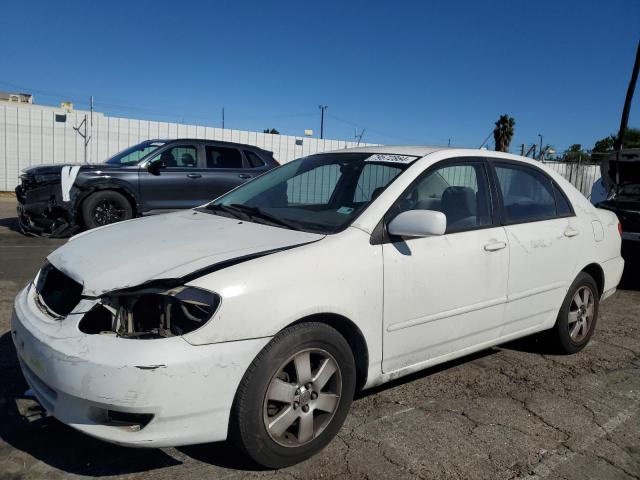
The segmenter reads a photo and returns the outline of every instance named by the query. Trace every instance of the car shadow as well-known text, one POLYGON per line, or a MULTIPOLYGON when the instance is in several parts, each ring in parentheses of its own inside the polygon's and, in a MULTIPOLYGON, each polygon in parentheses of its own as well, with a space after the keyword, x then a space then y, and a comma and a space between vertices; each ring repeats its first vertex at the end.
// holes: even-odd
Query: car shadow
POLYGON ((19 226, 18 218, 16 217, 7 217, 3 218, 0 218, 0 227, 4 227, 14 232, 21 233, 22 233, 19 226))
POLYGON ((470 362, 493 355, 499 352, 496 348, 491 348, 459 358, 422 370, 410 374, 390 381, 378 386, 362 391, 356 393, 354 400, 356 400, 370 396, 420 379, 431 376, 440 372, 445 371, 470 362))
POLYGON ((0 439, 10 446, 25 453, 50 466, 68 473, 95 477, 138 473, 155 470, 181 464, 182 463, 159 449, 137 449, 118 446, 98 440, 76 431, 47 415, 37 403, 25 397, 24 393, 28 388, 20 370, 10 332, 0 336, 0 439), (32 405, 25 409, 25 405, 32 405))

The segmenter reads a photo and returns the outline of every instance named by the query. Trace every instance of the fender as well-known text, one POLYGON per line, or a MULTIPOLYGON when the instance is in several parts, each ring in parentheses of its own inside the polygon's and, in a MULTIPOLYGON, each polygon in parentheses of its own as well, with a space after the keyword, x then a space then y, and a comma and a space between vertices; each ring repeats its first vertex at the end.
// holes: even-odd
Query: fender
POLYGON ((71 188, 71 197, 74 198, 74 189, 77 196, 75 199, 76 211, 81 203, 91 194, 100 190, 113 190, 123 192, 128 199, 133 201, 134 211, 135 215, 139 215, 141 208, 138 188, 132 188, 131 183, 115 177, 109 176, 102 176, 88 177, 79 175, 74 186, 71 188))

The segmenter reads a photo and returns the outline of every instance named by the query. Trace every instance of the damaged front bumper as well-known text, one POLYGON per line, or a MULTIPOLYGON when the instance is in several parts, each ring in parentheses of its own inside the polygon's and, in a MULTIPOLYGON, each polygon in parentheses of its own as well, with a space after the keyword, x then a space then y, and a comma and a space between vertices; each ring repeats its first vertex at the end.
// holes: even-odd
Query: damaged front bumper
POLYGON ((37 306, 34 289, 30 284, 19 294, 15 301, 11 331, 25 379, 43 407, 60 421, 92 436, 122 445, 157 447, 182 445, 224 440, 227 435, 229 415, 237 387, 250 363, 269 340, 265 338, 198 346, 193 346, 180 336, 150 340, 131 340, 109 335, 86 335, 78 331, 79 321, 92 306, 93 300, 84 300, 63 320, 51 318, 37 306))
POLYGON ((21 184, 17 186, 15 190, 17 201, 17 215, 20 228, 23 233, 27 235, 58 237, 67 237, 72 235, 80 229, 75 220, 76 214, 73 201, 63 202, 61 197, 59 184, 35 185, 27 179, 23 178, 21 184))

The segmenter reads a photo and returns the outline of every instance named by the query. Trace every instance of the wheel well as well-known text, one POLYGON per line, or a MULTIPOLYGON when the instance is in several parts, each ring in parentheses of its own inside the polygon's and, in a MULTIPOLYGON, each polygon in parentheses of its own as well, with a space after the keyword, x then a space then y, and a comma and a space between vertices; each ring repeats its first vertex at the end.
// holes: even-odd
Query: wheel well
POLYGON ((354 357, 356 369, 356 389, 360 390, 366 383, 369 365, 368 350, 365 339, 361 331, 352 321, 345 317, 337 314, 323 313, 325 314, 316 314, 305 317, 293 323, 297 324, 311 322, 316 322, 323 323, 332 327, 338 331, 347 341, 352 351, 354 357))
POLYGON ((131 206, 134 217, 138 215, 138 210, 136 201, 131 194, 124 189, 120 188, 115 188, 111 187, 107 188, 95 188, 95 187, 86 193, 85 193, 77 209, 78 215, 81 215, 82 207, 83 204, 89 197, 95 193, 103 191, 113 191, 122 195, 127 199, 131 206))
POLYGON ((592 263, 581 270, 584 272, 589 274, 595 281, 598 288, 599 295, 602 295, 604 288, 604 273, 601 267, 597 263, 592 263))

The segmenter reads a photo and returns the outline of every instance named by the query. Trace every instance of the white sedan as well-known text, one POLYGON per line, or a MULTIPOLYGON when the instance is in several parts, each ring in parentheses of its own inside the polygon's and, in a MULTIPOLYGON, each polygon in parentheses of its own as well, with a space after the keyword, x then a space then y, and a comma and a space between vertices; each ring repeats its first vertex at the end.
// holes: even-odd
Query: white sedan
POLYGON ((418 147, 373 147, 313 155, 293 161, 267 173, 200 208, 115 224, 80 234, 51 254, 33 282, 16 297, 12 333, 24 376, 41 404, 59 420, 92 436, 123 445, 151 447, 173 446, 231 439, 256 462, 275 468, 297 463, 323 448, 340 429, 356 392, 424 368, 541 331, 560 352, 576 353, 589 342, 596 324, 599 303, 614 292, 623 270, 619 224, 614 213, 597 209, 562 177, 526 158, 490 151, 418 147))

